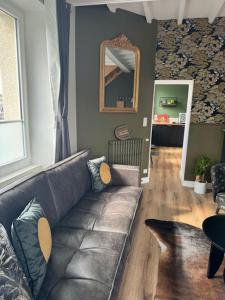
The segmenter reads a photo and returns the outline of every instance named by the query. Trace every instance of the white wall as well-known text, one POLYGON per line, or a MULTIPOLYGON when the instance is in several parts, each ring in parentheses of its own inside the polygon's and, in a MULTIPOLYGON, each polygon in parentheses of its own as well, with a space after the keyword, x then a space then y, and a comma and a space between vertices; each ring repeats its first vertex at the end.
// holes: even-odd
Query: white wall
POLYGON ((71 16, 70 23, 71 21, 70 32, 70 45, 69 66, 69 106, 68 121, 69 125, 70 135, 71 153, 74 154, 77 150, 77 134, 76 113, 76 89, 75 60, 75 7, 72 7, 71 16))
POLYGON ((37 11, 29 11, 25 13, 25 41, 27 73, 27 79, 29 111, 30 142, 31 146, 31 156, 33 164, 39 164, 45 166, 52 164, 54 161, 54 154, 55 144, 54 140, 55 134, 53 109, 51 96, 50 81, 49 77, 47 56, 46 35, 46 25, 44 9, 43 10, 37 11))
MULTIPOLYGON (((52 101, 50 80, 48 66, 46 34, 46 16, 43 4, 36 0, 9 0, 22 10, 24 14, 25 26, 25 49, 26 61, 27 83, 29 124, 31 155, 32 163, 40 165, 47 166, 53 163, 55 158, 55 124, 52 101)), ((70 50, 69 75, 69 109, 68 120, 70 133, 71 151, 74 154, 77 150, 77 138, 76 115, 76 94, 75 61, 75 8, 72 6, 71 19, 70 50)))

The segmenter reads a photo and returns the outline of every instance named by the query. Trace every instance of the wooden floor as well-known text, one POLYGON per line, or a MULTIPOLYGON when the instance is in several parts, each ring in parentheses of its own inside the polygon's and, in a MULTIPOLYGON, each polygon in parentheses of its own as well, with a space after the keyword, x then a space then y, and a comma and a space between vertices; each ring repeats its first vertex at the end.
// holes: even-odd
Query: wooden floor
POLYGON ((160 155, 157 157, 153 157, 154 162, 154 166, 151 170, 150 183, 144 186, 144 193, 138 221, 132 244, 132 248, 127 261, 119 296, 119 300, 152 300, 157 282, 157 261, 160 254, 158 245, 144 224, 144 220, 148 218, 154 218, 166 220, 176 220, 196 226, 201 227, 202 221, 207 217, 215 213, 215 206, 213 202, 211 193, 201 196, 194 193, 192 189, 182 187, 179 177, 179 172, 181 157, 181 148, 160 148, 160 155))

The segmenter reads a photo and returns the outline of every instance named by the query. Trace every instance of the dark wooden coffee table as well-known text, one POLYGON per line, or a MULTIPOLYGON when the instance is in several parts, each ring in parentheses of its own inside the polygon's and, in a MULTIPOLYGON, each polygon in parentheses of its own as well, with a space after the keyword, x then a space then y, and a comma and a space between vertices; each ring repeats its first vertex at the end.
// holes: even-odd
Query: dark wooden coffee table
MULTIPOLYGON (((224 257, 225 247, 225 215, 215 215, 217 216, 212 216, 204 220, 202 227, 204 232, 210 241, 211 243, 211 247, 209 257, 207 276, 209 278, 213 278, 216 273, 218 270, 222 262, 224 257)), ((225 281, 225 269, 223 275, 224 283, 225 281)))

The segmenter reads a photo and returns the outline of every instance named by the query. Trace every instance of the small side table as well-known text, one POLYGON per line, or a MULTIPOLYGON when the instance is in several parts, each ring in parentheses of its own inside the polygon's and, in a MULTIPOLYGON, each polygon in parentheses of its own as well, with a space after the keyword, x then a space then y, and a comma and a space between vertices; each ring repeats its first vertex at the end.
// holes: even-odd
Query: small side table
MULTIPOLYGON (((209 279, 214 277, 214 276, 218 270, 222 262, 224 257, 225 247, 225 215, 215 215, 217 216, 212 216, 204 220, 202 227, 204 232, 210 241, 211 243, 211 247, 209 257, 207 276, 209 279)), ((224 283, 225 281, 225 269, 223 275, 224 283)))

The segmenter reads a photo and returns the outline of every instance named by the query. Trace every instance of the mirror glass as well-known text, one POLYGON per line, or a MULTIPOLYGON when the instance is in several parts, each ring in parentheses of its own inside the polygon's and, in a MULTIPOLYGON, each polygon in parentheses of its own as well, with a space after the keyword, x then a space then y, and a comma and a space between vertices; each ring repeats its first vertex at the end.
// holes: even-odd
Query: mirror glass
POLYGON ((107 112, 137 112, 138 104, 138 87, 139 61, 139 50, 131 44, 126 37, 125 43, 121 43, 121 45, 113 45, 113 41, 107 41, 102 43, 102 52, 100 76, 100 111, 107 112))
POLYGON ((105 107, 129 108, 133 108, 133 92, 134 82, 135 60, 135 52, 123 49, 108 47, 106 47, 105 52, 105 63, 104 67, 105 83, 105 107))

